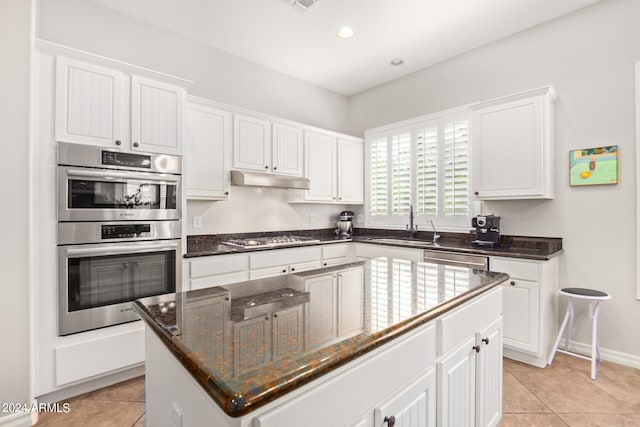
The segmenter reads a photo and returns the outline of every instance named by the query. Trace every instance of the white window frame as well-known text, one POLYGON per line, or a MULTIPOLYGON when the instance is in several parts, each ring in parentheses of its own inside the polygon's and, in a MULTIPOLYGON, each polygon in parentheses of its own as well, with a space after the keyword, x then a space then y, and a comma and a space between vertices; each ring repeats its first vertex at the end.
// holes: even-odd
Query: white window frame
MULTIPOLYGON (((432 220, 439 231, 465 232, 471 230, 471 219, 474 214, 474 200, 472 192, 473 166, 472 161, 473 155, 471 110, 468 105, 451 109, 371 129, 365 130, 365 186, 364 227, 371 228, 405 229, 409 223, 409 214, 393 216, 390 211, 386 216, 370 215, 371 201, 370 169, 371 141, 381 137, 389 138, 390 136, 405 132, 410 132, 412 140, 412 154, 411 173, 412 177, 411 186, 412 202, 414 202, 417 195, 416 186, 416 131, 430 127, 438 126, 458 120, 468 120, 469 127, 469 216, 424 215, 415 213, 414 218, 414 224, 418 225, 419 229, 430 231, 427 221, 432 220)), ((442 152, 439 148, 438 158, 439 168, 442 163, 442 152)), ((438 183, 438 193, 443 191, 442 183, 438 183)), ((387 155, 390 161, 392 149, 388 149, 387 155)), ((444 207, 438 207, 440 211, 444 207)))

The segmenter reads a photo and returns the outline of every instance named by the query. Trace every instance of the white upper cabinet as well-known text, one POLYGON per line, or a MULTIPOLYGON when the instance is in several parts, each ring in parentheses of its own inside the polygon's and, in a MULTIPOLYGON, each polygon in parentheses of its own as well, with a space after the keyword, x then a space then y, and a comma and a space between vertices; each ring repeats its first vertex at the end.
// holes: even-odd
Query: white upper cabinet
MULTIPOLYGON (((54 136, 56 141, 94 145, 168 154, 182 154, 184 105, 186 90, 180 84, 189 82, 164 75, 171 83, 135 75, 136 70, 154 76, 153 72, 95 56, 74 51, 74 55, 87 57, 88 62, 56 55, 55 78, 55 127, 54 136)), ((164 77, 158 73, 159 80, 164 77)))
POLYGON ((62 57, 57 57, 56 68, 55 125, 55 140, 63 142, 80 143, 104 146, 122 145, 123 135, 123 73, 119 71, 62 57))
POLYGON ((337 200, 336 147, 336 139, 334 136, 317 132, 305 132, 305 175, 310 181, 310 189, 305 191, 304 199, 308 201, 315 201, 334 202, 337 200))
POLYGON ((352 141, 338 138, 338 201, 341 203, 360 204, 364 203, 364 144, 360 141, 352 141))
POLYGON ((305 175, 310 181, 310 189, 305 191, 302 200, 292 200, 292 202, 310 202, 352 204, 362 204, 364 200, 364 148, 362 140, 341 138, 328 133, 323 133, 315 131, 305 131, 305 175))
POLYGON ((302 128, 275 122, 261 118, 235 113, 234 118, 233 155, 233 168, 294 176, 302 176, 303 170, 303 149, 302 128))
POLYGON ((303 132, 301 128, 282 124, 274 122, 272 126, 272 160, 271 169, 274 173, 297 176, 302 176, 303 172, 303 132))
POLYGON ((228 199, 230 190, 230 178, 232 123, 232 114, 207 105, 205 101, 190 97, 186 110, 185 177, 187 199, 211 200, 228 199))
POLYGON ((553 164, 554 131, 553 120, 553 107, 556 97, 553 87, 549 86, 473 105, 472 135, 474 180, 473 184, 475 198, 481 200, 536 199, 552 199, 554 195, 553 164))
POLYGON ((182 88, 150 79, 132 75, 131 82, 131 129, 132 149, 143 151, 157 152, 169 154, 182 154, 183 136, 183 122, 185 102, 185 92, 182 88))
POLYGON ((265 172, 271 171, 271 122, 267 120, 240 114, 234 114, 233 155, 233 168, 265 172))

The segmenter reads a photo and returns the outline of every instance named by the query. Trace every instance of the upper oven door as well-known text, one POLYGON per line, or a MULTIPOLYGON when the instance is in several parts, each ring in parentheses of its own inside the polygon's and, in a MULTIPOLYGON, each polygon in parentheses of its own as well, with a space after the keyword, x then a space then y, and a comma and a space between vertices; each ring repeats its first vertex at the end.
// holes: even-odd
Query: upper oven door
POLYGON ((64 166, 58 166, 58 221, 111 221, 134 220, 180 220, 181 180, 180 175, 165 174, 64 166))

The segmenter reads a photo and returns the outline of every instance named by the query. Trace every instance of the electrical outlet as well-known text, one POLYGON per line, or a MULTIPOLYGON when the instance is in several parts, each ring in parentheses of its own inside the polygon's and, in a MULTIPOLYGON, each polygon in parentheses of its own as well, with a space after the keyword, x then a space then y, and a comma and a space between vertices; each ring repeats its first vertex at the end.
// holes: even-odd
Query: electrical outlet
POLYGON ((181 409, 176 402, 173 402, 172 407, 172 417, 171 426, 174 427, 183 427, 183 413, 181 409))
POLYGON ((202 227, 202 216, 194 216, 192 225, 194 229, 198 229, 202 227))

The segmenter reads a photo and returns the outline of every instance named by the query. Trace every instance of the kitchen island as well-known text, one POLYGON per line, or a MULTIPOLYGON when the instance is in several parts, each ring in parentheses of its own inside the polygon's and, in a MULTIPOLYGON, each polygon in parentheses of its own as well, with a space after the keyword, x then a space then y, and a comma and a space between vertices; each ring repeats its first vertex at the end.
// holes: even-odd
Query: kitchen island
POLYGON ((282 276, 138 300, 134 306, 146 323, 146 357, 147 423, 154 426, 199 425, 234 426, 338 426, 425 425, 496 425, 501 417, 502 375, 501 284, 509 278, 506 274, 476 271, 467 268, 379 257, 372 260, 282 276))

